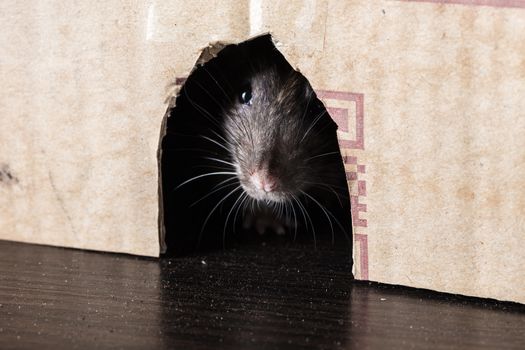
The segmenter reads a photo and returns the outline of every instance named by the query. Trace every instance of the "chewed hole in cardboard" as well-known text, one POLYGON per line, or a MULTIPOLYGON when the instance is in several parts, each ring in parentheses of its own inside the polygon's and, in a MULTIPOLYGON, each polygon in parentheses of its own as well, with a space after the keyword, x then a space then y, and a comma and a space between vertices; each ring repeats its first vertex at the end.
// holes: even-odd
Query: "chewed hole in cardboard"
POLYGON ((263 35, 238 44, 214 44, 204 50, 189 77, 177 77, 178 93, 167 111, 161 145, 161 244, 165 253, 177 255, 212 249, 224 249, 249 243, 270 241, 285 244, 304 244, 315 250, 320 245, 347 249, 350 259, 352 244, 352 225, 348 187, 336 133, 337 127, 305 77, 291 66, 275 46, 270 35, 263 35))

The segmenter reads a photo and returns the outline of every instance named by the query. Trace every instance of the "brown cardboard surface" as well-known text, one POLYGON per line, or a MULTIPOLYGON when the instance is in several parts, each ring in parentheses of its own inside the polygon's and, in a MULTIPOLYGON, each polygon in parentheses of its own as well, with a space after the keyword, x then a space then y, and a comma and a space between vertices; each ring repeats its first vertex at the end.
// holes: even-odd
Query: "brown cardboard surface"
POLYGON ((340 138, 352 195, 355 247, 355 274, 359 278, 477 296, 525 302, 525 256, 520 252, 525 240, 525 99, 525 3, 514 1, 291 1, 207 2, 158 1, 112 2, 31 3, 6 1, 0 5, 0 18, 5 29, 0 35, 0 69, 4 82, 0 97, 0 238, 83 248, 158 255, 158 175, 156 155, 168 86, 178 77, 186 76, 204 47, 217 40, 236 42, 267 31, 273 33, 279 50, 306 75, 340 126, 340 138))
POLYGON ((125 252, 148 255, 158 255, 157 223, 157 170, 156 152, 163 109, 164 67, 150 60, 152 49, 145 44, 142 27, 147 14, 114 2, 103 4, 76 2, 25 2, 7 1, 0 4, 1 22, 5 30, 0 33, 2 89, 0 96, 0 162, 9 167, 19 181, 11 184, 0 184, 0 238, 72 247, 125 252))

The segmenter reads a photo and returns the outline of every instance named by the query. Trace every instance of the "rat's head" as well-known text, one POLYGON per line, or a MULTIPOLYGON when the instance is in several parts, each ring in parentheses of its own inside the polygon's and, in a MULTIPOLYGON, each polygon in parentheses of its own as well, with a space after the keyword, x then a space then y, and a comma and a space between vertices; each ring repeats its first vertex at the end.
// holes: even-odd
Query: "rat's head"
POLYGON ((317 99, 307 80, 299 73, 293 70, 283 74, 275 68, 270 66, 252 73, 244 83, 240 85, 236 95, 224 112, 224 131, 233 164, 241 185, 246 193, 253 198, 260 201, 281 202, 288 200, 306 190, 316 177, 316 173, 323 170, 312 166, 311 159, 322 152, 322 143, 316 135, 324 123, 320 122, 323 112, 313 115, 309 112, 317 99))

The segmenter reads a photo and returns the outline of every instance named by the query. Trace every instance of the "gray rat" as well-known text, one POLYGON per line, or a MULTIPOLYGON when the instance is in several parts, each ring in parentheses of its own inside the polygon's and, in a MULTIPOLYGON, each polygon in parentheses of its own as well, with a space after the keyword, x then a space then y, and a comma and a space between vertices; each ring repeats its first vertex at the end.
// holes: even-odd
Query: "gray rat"
POLYGON ((186 238, 171 246, 185 244, 196 234, 198 246, 205 237, 222 237, 222 246, 229 233, 237 227, 239 222, 254 222, 256 227, 265 221, 269 230, 278 233, 291 232, 294 239, 298 236, 298 228, 311 233, 302 236, 313 238, 314 244, 324 235, 334 242, 338 236, 351 245, 351 229, 349 197, 345 174, 336 134, 337 127, 303 75, 291 67, 268 39, 263 37, 238 45, 226 46, 218 56, 195 70, 182 88, 175 108, 168 119, 168 135, 170 135, 170 119, 173 138, 171 143, 164 139, 164 148, 176 151, 171 168, 165 166, 172 181, 169 186, 181 192, 165 198, 165 205, 173 204, 175 215, 166 218, 166 223, 171 223, 173 231, 184 229, 186 238))

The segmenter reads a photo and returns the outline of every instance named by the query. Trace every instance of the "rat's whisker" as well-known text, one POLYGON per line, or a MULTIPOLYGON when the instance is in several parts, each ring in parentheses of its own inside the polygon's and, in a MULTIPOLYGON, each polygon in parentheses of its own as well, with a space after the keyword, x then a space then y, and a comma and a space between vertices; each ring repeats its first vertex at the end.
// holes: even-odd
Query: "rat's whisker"
POLYGON ((293 204, 293 202, 289 201, 288 204, 289 202, 292 211, 294 222, 294 241, 296 240, 298 224, 297 222, 297 218, 295 210, 293 204))
POLYGON ((304 194, 304 195, 308 197, 318 205, 325 215, 329 223, 331 229, 332 237, 332 244, 334 244, 335 240, 335 235, 333 227, 332 222, 327 212, 327 208, 325 211, 325 207, 319 203, 316 199, 305 192, 303 191, 300 192, 304 194))
MULTIPOLYGON (((232 183, 230 184, 226 184, 215 189, 191 204, 190 203, 190 207, 192 207, 206 198, 217 192, 230 186, 236 185, 234 184, 236 183, 232 183)), ((231 180, 231 179, 227 179, 226 181, 232 181, 231 180)), ((220 183, 224 183, 224 181, 220 183)), ((218 185, 214 186, 217 187, 218 185)))
POLYGON ((201 84, 197 81, 195 79, 194 83, 206 93, 212 101, 216 103, 218 107, 222 109, 224 106, 220 104, 218 100, 201 84))
POLYGON ((219 146, 228 152, 230 152, 230 151, 227 147, 215 140, 207 136, 201 135, 201 137, 219 146))
MULTIPOLYGON (((325 211, 326 214, 330 215, 335 222, 344 234, 348 242, 351 242, 351 240, 349 236, 347 231, 336 217, 329 209, 323 206, 311 196, 307 195, 319 205, 323 207, 324 207, 325 211)), ((304 194, 308 195, 305 193, 304 193, 304 194)))
POLYGON ((241 208, 242 207, 244 213, 245 205, 245 203, 249 196, 248 195, 246 192, 243 192, 242 196, 244 197, 237 208, 236 213, 235 211, 233 222, 234 231, 235 233, 237 219, 239 211, 241 208))
POLYGON ((343 204, 340 197, 345 198, 348 200, 348 196, 345 195, 340 193, 337 193, 332 186, 326 184, 313 182, 304 182, 310 184, 311 184, 313 188, 318 188, 323 190, 329 192, 335 196, 339 203, 342 208, 343 204))
POLYGON ((232 169, 229 167, 227 167, 215 165, 205 164, 207 165, 196 165, 191 168, 198 169, 203 169, 201 168, 210 169, 214 169, 227 171, 231 171, 232 169))
POLYGON ((189 179, 178 185, 174 190, 176 190, 181 187, 187 184, 188 183, 204 177, 210 176, 227 175, 236 175, 236 172, 214 172, 212 173, 207 173, 196 176, 189 179))
POLYGON ((235 164, 230 162, 225 161, 217 158, 209 157, 203 157, 203 158, 214 161, 222 163, 233 166, 235 166, 235 164))
POLYGON ((329 152, 321 154, 311 157, 307 158, 306 161, 317 158, 326 156, 340 154, 340 152, 339 151, 335 151, 333 152, 329 152))
POLYGON ((231 146, 231 144, 229 140, 228 140, 224 137, 215 131, 213 130, 210 131, 216 136, 223 141, 224 141, 225 144, 231 146))
POLYGON ((221 127, 217 120, 213 117, 211 113, 194 101, 189 95, 187 87, 183 88, 185 96, 193 107, 203 116, 214 125, 220 129, 221 127))
POLYGON ((326 110, 321 111, 318 115, 313 121, 310 126, 304 134, 301 140, 301 142, 303 141, 312 129, 326 112, 326 110))
POLYGON ((213 187, 212 189, 214 189, 220 186, 225 183, 231 181, 235 181, 239 179, 235 176, 234 177, 230 177, 223 181, 222 181, 213 187))
POLYGON ((224 224, 222 241, 223 245, 223 249, 225 248, 226 232, 228 222, 231 215, 233 211, 239 202, 240 201, 242 200, 244 193, 245 192, 242 192, 232 206, 226 217, 225 223, 224 224))
POLYGON ((297 204, 304 218, 305 224, 307 228, 309 223, 312 229, 313 236, 314 242, 314 247, 316 247, 316 235, 314 226, 310 216, 308 212, 304 206, 300 201, 295 195, 291 195, 297 204))
POLYGON ((221 85, 217 80, 206 67, 204 64, 202 67, 205 71, 211 78, 227 99, 232 103, 234 103, 233 102, 232 98, 228 95, 221 85))
POLYGON ((308 181, 303 181, 306 183, 314 185, 320 185, 328 187, 335 189, 339 189, 345 191, 346 191, 348 187, 339 186, 331 184, 332 185, 329 185, 325 183, 316 182, 308 181))
POLYGON ((201 228, 198 239, 198 244, 200 244, 205 227, 209 220, 212 215, 215 211, 220 205, 222 203, 229 197, 233 194, 240 189, 242 189, 243 188, 239 185, 225 196, 215 205, 206 218, 201 228))

